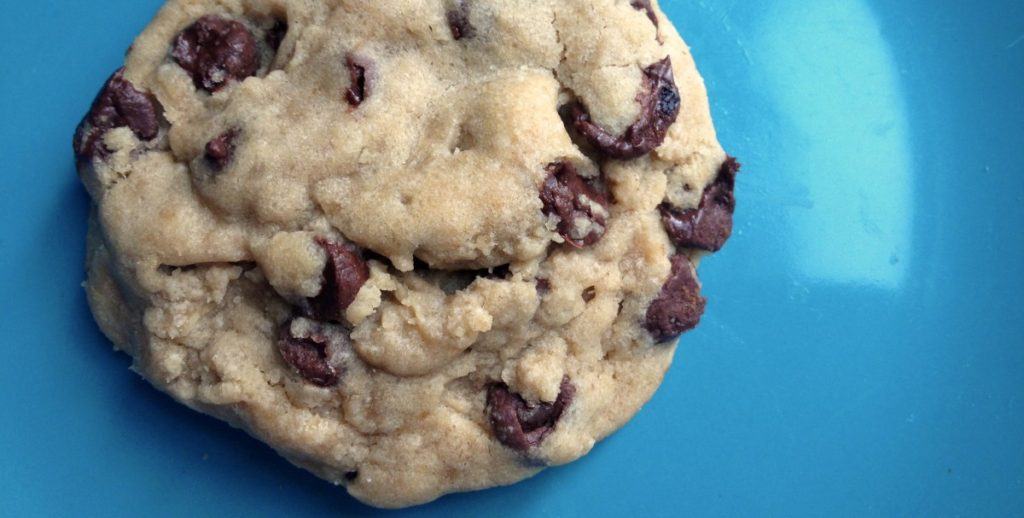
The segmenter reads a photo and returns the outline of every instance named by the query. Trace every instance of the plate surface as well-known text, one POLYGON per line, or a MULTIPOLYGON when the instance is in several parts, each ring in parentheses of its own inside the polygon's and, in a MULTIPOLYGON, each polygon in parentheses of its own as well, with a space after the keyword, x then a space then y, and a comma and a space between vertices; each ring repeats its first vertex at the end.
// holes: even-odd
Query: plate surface
MULTIPOLYGON (((492 515, 527 516, 724 515, 1021 515, 1024 506, 1024 2, 991 0, 967 4, 950 0, 764 0, 661 0, 692 48, 707 84, 721 140, 745 165, 738 187, 737 233, 727 247, 700 268, 710 306, 700 329, 684 336, 675 364, 659 392, 631 423, 580 461, 511 487, 448 497, 406 513, 411 516, 492 515)), ((113 352, 90 318, 81 288, 87 197, 74 176, 70 135, 98 88, 161 3, 156 0, 54 0, 13 3, 0 22, 5 51, 0 132, 6 163, 0 176, 0 287, 0 330, 5 358, 0 363, 0 516, 61 515, 359 516, 373 511, 298 469, 243 433, 172 403, 128 370, 128 357, 113 352)))

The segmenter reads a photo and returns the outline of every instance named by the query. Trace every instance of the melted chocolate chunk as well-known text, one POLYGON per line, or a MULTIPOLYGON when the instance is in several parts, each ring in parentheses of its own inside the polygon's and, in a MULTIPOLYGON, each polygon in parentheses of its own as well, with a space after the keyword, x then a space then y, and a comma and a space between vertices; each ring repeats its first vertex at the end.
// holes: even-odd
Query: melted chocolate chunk
POLYGON ((734 157, 728 157, 719 170, 715 181, 705 188, 698 208, 682 211, 667 204, 659 206, 663 223, 670 238, 676 246, 697 248, 713 252, 721 249, 731 235, 735 208, 734 187, 736 175, 740 168, 739 162, 734 157))
POLYGON ((106 156, 109 152, 103 144, 103 137, 110 129, 127 126, 141 140, 153 140, 159 132, 158 104, 152 95, 139 91, 128 81, 123 78, 124 67, 116 71, 107 81, 94 100, 89 111, 82 120, 76 130, 73 141, 73 146, 77 163, 81 166, 94 158, 106 156))
POLYGON ((370 84, 367 75, 371 65, 368 61, 349 55, 346 59, 346 65, 350 73, 351 83, 349 87, 346 91, 346 99, 351 106, 358 107, 370 95, 370 84))
POLYGON ((630 5, 635 9, 639 11, 645 11, 648 17, 657 29, 659 25, 658 20, 650 0, 631 0, 630 5))
POLYGON ((671 273, 656 299, 650 305, 646 314, 645 327, 656 341, 661 342, 668 341, 693 328, 698 324, 705 308, 706 301, 700 294, 700 287, 693 265, 685 255, 677 255, 671 258, 671 273))
POLYGON ((447 19, 452 35, 455 40, 460 40, 464 38, 471 38, 475 36, 476 30, 469 20, 469 7, 465 1, 459 3, 458 7, 447 12, 447 19))
POLYGON ((221 171, 232 162, 236 146, 236 142, 239 132, 238 128, 232 128, 211 140, 205 147, 205 158, 210 165, 211 169, 217 172, 221 171))
POLYGON ((336 385, 344 371, 343 359, 351 345, 350 340, 347 335, 341 328, 299 317, 289 321, 282 327, 278 343, 278 349, 283 359, 304 379, 318 386, 327 387, 336 385))
POLYGON ((359 252, 344 244, 330 242, 319 237, 317 241, 327 254, 327 261, 323 274, 324 279, 321 291, 317 296, 309 300, 313 315, 319 320, 328 321, 340 321, 342 314, 353 301, 369 276, 369 271, 366 263, 359 252))
POLYGON ((489 386, 487 397, 487 406, 488 418, 495 435, 499 442, 518 451, 526 451, 539 445, 553 429, 565 410, 571 403, 575 394, 575 387, 567 376, 562 379, 559 395, 553 403, 528 403, 518 394, 511 391, 507 385, 499 383, 489 386))
POLYGON ((200 18, 179 34, 175 40, 171 54, 175 62, 191 75, 195 86, 211 93, 218 91, 234 81, 242 80, 255 74, 260 67, 260 57, 255 38, 242 23, 215 15, 207 15, 200 18))
POLYGON ((632 159, 643 155, 658 147, 663 141, 670 126, 676 121, 680 108, 680 96, 674 81, 670 58, 666 58, 644 69, 642 87, 637 99, 640 104, 640 116, 620 137, 613 136, 592 122, 589 114, 580 103, 572 105, 574 127, 586 138, 589 143, 606 155, 618 159, 632 159))
POLYGON ((557 227, 559 234, 571 245, 579 248, 595 243, 605 234, 608 204, 607 197, 595 189, 581 178, 572 164, 568 160, 547 165, 548 176, 542 186, 540 194, 545 215, 555 214, 559 219, 557 227))

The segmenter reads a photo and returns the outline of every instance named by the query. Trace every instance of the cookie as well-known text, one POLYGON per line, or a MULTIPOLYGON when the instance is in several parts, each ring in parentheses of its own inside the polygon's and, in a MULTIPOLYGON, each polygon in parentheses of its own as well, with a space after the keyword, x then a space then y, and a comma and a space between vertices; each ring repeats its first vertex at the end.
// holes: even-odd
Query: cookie
POLYGON ((92 310, 102 330, 152 384, 182 403, 244 429, 291 460, 374 506, 399 507, 427 502, 446 493, 509 484, 581 456, 632 417, 654 392, 673 358, 676 337, 697 325, 706 304, 695 270, 700 258, 721 248, 731 232, 737 162, 726 155, 716 140, 704 88, 688 49, 654 2, 647 0, 396 0, 390 1, 170 0, 133 44, 122 67, 109 77, 75 133, 73 145, 80 178, 92 198, 85 285, 92 310))

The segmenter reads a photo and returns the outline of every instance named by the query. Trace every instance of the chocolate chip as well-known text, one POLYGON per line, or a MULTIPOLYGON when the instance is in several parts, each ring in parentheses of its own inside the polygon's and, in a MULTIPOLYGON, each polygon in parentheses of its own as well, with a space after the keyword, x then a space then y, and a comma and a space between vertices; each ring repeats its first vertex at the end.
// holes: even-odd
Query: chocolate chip
POLYGON ((735 177, 740 168, 739 162, 734 157, 727 157, 726 161, 722 164, 714 181, 705 188, 698 208, 682 211, 667 204, 659 206, 663 223, 670 238, 677 246, 697 248, 713 252, 721 249, 731 235, 735 205, 734 191, 735 177))
POLYGON ((77 127, 73 141, 73 146, 77 162, 81 165, 96 157, 106 156, 109 152, 103 144, 103 137, 110 129, 127 126, 141 140, 153 140, 159 132, 158 105, 153 96, 136 89, 133 84, 123 78, 124 67, 116 71, 107 81, 94 100, 89 111, 77 127))
POLYGON ((537 278, 536 281, 536 289, 537 293, 541 296, 545 295, 550 292, 551 287, 550 280, 543 278, 537 278))
POLYGON ((590 286, 583 291, 581 295, 582 299, 586 302, 592 301, 596 296, 596 289, 594 286, 590 286))
POLYGON ((360 289, 369 277, 369 271, 366 263, 359 252, 346 245, 332 242, 318 237, 317 242, 325 251, 327 255, 327 261, 323 274, 323 284, 320 293, 309 301, 314 316, 319 320, 332 321, 339 321, 343 312, 354 300, 360 289))
POLYGON ((345 473, 344 476, 345 479, 350 482, 354 481, 358 478, 359 474, 358 470, 353 470, 345 473))
POLYGON ((288 31, 288 24, 286 21, 279 19, 275 19, 273 25, 265 32, 264 40, 269 47, 274 51, 278 50, 288 31))
POLYGON ((343 359, 348 355, 351 344, 349 337, 340 327, 313 321, 298 316, 289 321, 282 327, 278 342, 278 349, 283 359, 304 379, 316 385, 323 387, 336 386, 344 371, 343 359))
POLYGON ((231 163, 236 146, 236 141, 239 131, 236 127, 228 130, 211 140, 205 147, 205 158, 210 165, 211 169, 218 172, 222 170, 231 163))
POLYGON ((556 215, 559 220, 557 227, 559 233, 571 246, 582 247, 596 243, 605 233, 608 213, 607 196, 595 189, 580 177, 572 163, 565 161, 549 164, 546 169, 549 173, 542 186, 540 194, 544 215, 556 215))
POLYGON ((559 394, 553 403, 528 403, 518 394, 511 391, 507 385, 499 383, 489 386, 487 397, 487 411, 490 424, 498 441, 511 448, 520 451, 526 451, 539 445, 553 429, 565 410, 571 403, 575 394, 575 387, 567 376, 562 379, 559 394))
POLYGON ((241 80, 254 75, 260 67, 260 56, 254 36, 242 23, 215 15, 207 15, 200 18, 179 34, 175 40, 171 54, 175 62, 191 75, 195 86, 212 93, 218 91, 234 81, 241 80))
POLYGON ((351 83, 349 87, 346 91, 346 98, 349 104, 354 107, 358 107, 370 94, 370 84, 367 76, 371 67, 371 63, 366 60, 350 55, 346 57, 346 65, 349 70, 351 83))
POLYGON ((648 17, 657 29, 659 24, 657 17, 653 8, 651 4, 650 0, 631 0, 630 5, 635 9, 641 11, 645 11, 648 17))
POLYGON ((447 11, 447 18, 452 35, 455 40, 460 40, 464 38, 471 38, 475 36, 476 30, 469 20, 469 7, 465 1, 461 1, 457 8, 447 11))
POLYGON ((700 294, 700 287, 693 265, 685 255, 677 255, 671 258, 671 273, 656 299, 650 305, 646 314, 645 327, 656 341, 668 341, 693 328, 698 324, 705 308, 706 301, 700 294))
POLYGON ((614 137, 592 122, 589 114, 581 104, 575 103, 572 108, 574 126, 586 139, 592 145, 608 156, 619 159, 630 159, 639 157, 658 147, 663 141, 670 126, 676 121, 680 107, 680 96, 674 81, 670 58, 666 58, 644 69, 641 91, 637 98, 640 105, 640 116, 620 137, 614 137))

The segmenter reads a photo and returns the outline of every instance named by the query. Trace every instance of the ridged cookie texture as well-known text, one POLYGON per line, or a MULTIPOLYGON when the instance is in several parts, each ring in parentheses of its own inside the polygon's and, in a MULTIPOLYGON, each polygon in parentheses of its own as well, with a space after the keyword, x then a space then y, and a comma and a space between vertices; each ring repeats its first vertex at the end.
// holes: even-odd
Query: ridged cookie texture
POLYGON ((86 290, 101 329, 154 386, 189 406, 247 430, 289 459, 374 506, 399 507, 426 502, 446 493, 514 483, 548 466, 573 461, 630 419, 655 391, 672 359, 677 335, 697 325, 705 304, 694 267, 701 256, 720 248, 731 232, 736 164, 716 141, 703 84, 684 42, 652 0, 170 0, 133 44, 122 67, 108 79, 74 135, 74 149, 80 176, 93 201, 88 240, 86 290))

